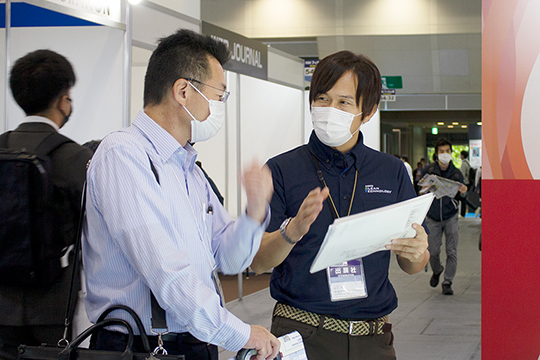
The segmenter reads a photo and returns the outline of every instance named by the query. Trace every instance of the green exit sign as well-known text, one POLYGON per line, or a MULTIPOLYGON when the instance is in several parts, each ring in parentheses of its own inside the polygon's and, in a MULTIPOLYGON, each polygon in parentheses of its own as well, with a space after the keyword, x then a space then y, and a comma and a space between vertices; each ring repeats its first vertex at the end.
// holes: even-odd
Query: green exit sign
POLYGON ((394 89, 402 89, 403 87, 402 77, 400 76, 381 76, 383 87, 383 88, 394 89))

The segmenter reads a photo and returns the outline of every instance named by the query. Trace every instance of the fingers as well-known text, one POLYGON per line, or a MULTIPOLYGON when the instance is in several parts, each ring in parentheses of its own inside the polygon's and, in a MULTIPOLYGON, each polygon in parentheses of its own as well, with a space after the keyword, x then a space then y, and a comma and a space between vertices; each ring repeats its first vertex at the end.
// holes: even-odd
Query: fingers
POLYGON ((428 246, 427 235, 424 228, 420 225, 415 223, 411 226, 416 230, 416 235, 414 238, 396 239, 392 239, 390 245, 386 245, 386 249, 391 250, 398 255, 408 259, 412 261, 416 261, 420 259, 424 254, 428 246))
POLYGON ((258 353, 250 358, 253 360, 257 360, 272 359, 276 357, 278 352, 280 348, 280 341, 265 328, 261 326, 257 325, 251 325, 251 333, 250 338, 244 347, 244 348, 249 349, 256 349, 258 353))
POLYGON ((320 188, 316 188, 311 191, 308 194, 301 205, 296 216, 291 221, 290 226, 289 224, 291 234, 293 239, 299 239, 308 232, 311 225, 317 218, 323 207, 323 203, 328 196, 329 192, 327 187, 321 190, 320 188))

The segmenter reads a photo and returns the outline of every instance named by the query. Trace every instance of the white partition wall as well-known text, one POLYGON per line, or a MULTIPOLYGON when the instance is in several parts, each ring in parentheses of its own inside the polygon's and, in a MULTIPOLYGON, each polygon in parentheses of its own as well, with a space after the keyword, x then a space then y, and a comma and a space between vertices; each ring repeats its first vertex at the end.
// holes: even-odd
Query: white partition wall
MULTIPOLYGON (((270 158, 283 152, 293 149, 303 143, 303 91, 301 90, 261 80, 246 76, 240 75, 240 155, 241 165, 248 163, 254 158, 258 158, 261 164, 265 162, 270 158)), ((244 192, 242 192, 241 205, 245 204, 244 192)))
POLYGON ((227 121, 217 136, 208 141, 195 144, 199 157, 205 169, 216 184, 225 198, 225 205, 231 216, 235 217, 244 209, 246 202, 245 196, 240 183, 240 174, 243 166, 249 164, 253 159, 257 159, 262 166, 269 158, 294 148, 302 144, 303 116, 303 91, 298 89, 230 72, 226 72, 227 87, 231 92, 231 96, 227 103, 227 121))
MULTIPOLYGON (((118 129, 122 126, 124 118, 123 104, 125 99, 123 94, 124 74, 124 29, 122 24, 115 23, 114 27, 104 26, 69 15, 78 12, 72 9, 65 9, 60 5, 51 6, 51 2, 34 0, 28 3, 22 2, 13 2, 11 9, 11 26, 9 30, 9 49, 10 67, 19 58, 29 52, 41 49, 48 49, 58 52, 67 58, 73 66, 77 79, 71 94, 73 101, 73 113, 69 121, 60 132, 80 143, 95 139, 100 139, 110 132, 118 129)), ((5 96, 7 107, 7 119, 0 130, 11 130, 19 126, 25 115, 9 93, 5 96)), ((3 53, 7 46, 3 46, 3 53)), ((6 54, 2 58, 5 62, 6 54)))
MULTIPOLYGON (((122 93, 123 75, 122 71, 123 51, 123 31, 116 29, 99 26, 90 28, 80 27, 11 28, 11 52, 12 62, 29 52, 39 49, 49 49, 64 55, 71 63, 74 68, 77 80, 71 94, 73 101, 73 113, 68 123, 59 131, 79 143, 94 139, 99 139, 122 126, 122 93)), ((8 98, 8 129, 15 129, 25 116, 10 94, 8 98)))

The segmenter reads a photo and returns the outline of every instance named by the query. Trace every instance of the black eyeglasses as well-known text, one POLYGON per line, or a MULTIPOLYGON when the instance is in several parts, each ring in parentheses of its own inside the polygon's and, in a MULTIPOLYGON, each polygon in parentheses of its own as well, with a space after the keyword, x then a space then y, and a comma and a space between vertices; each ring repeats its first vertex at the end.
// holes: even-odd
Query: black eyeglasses
POLYGON ((227 101, 230 95, 230 92, 223 89, 218 88, 207 84, 192 78, 185 78, 185 80, 195 82, 212 88, 223 92, 219 101, 223 102, 224 103, 227 101))

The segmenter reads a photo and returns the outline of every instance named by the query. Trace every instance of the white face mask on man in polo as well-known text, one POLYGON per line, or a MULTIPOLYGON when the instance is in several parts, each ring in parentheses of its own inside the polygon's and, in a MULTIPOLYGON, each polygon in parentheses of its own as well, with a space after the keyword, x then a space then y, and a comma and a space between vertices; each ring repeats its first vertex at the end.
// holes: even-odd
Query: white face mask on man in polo
POLYGON ((326 145, 332 147, 337 147, 343 145, 353 137, 355 133, 359 131, 360 125, 351 135, 350 128, 355 117, 360 115, 363 113, 361 112, 355 115, 330 106, 325 107, 312 107, 311 111, 313 127, 319 140, 326 145))
POLYGON ((208 140, 217 134, 221 128, 225 120, 226 113, 225 112, 225 103, 221 101, 210 100, 190 82, 189 83, 209 104, 210 115, 206 119, 201 121, 197 120, 185 106, 183 106, 186 111, 192 118, 191 125, 191 137, 190 142, 193 143, 208 140))

